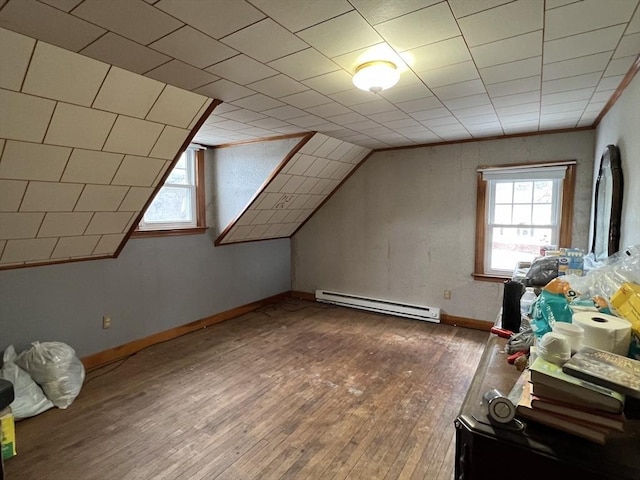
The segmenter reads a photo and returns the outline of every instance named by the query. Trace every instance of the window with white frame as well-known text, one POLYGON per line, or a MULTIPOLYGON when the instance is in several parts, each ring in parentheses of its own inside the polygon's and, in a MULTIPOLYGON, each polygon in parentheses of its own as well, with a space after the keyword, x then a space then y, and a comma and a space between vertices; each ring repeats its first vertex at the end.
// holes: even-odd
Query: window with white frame
POLYGON ((478 200, 480 205, 478 222, 482 221, 482 225, 477 225, 477 242, 482 243, 476 247, 476 274, 503 276, 510 276, 519 261, 530 261, 540 255, 540 251, 543 246, 566 246, 568 227, 570 243, 570 226, 566 220, 563 223, 563 215, 571 216, 570 207, 574 191, 566 192, 568 168, 572 179, 575 164, 561 164, 489 168, 479 168, 479 189, 478 200), (480 199, 480 189, 484 198, 480 199))

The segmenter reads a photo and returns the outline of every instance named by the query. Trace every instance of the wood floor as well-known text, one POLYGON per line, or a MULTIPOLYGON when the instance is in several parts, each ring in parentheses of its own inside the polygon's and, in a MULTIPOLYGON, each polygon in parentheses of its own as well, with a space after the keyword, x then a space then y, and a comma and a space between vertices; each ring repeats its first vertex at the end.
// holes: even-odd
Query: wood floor
POLYGON ((454 459, 454 420, 487 339, 486 332, 374 314, 298 300, 289 300, 143 350, 125 361, 90 373, 79 397, 67 410, 54 409, 17 424, 17 456, 5 462, 7 480, 180 479, 261 479, 452 479, 454 459))

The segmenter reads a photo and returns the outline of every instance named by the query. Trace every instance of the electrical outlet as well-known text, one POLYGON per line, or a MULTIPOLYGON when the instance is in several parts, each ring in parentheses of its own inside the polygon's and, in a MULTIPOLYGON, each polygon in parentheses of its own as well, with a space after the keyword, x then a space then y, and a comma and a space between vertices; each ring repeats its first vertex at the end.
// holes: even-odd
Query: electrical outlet
POLYGON ((444 299, 451 299, 451 290, 444 290, 444 299))
POLYGON ((109 316, 103 316, 102 324, 102 328, 104 329, 108 329, 111 328, 111 317, 109 316))

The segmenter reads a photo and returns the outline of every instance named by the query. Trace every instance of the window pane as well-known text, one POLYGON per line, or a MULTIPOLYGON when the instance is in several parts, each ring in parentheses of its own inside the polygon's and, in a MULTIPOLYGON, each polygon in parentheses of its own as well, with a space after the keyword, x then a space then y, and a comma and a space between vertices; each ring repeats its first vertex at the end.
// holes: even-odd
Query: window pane
POLYGON ((550 180, 546 181, 535 181, 533 203, 552 203, 553 197, 553 181, 550 180))
POLYGON ((514 182, 514 203, 531 203, 532 199, 533 182, 514 182))
POLYGON ((513 210, 513 224, 518 225, 522 224, 529 225, 531 224, 531 205, 514 205, 513 210))
POLYGON ((541 243, 538 229, 512 227, 508 228, 493 227, 492 232, 492 241, 490 255, 490 268, 493 270, 501 270, 512 271, 516 266, 518 261, 530 261, 540 254, 541 243))
POLYGON ((496 183, 495 190, 495 203, 512 203, 512 188, 513 184, 510 182, 502 182, 496 183))
POLYGON ((532 224, 537 225, 550 225, 552 222, 552 210, 550 204, 544 205, 534 205, 533 208, 532 220, 532 224))
POLYGON ((494 218, 493 223, 498 224, 511 224, 511 217, 512 209, 511 205, 496 205, 494 212, 494 218))
POLYGON ((192 200, 191 196, 192 192, 190 188, 170 187, 164 186, 159 192, 148 209, 144 216, 144 222, 149 223, 193 222, 192 200))

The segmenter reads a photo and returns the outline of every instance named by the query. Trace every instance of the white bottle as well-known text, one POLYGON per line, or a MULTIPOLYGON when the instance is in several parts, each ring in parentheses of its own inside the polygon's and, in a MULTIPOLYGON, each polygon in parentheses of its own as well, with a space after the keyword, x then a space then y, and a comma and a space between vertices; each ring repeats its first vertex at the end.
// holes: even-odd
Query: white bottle
POLYGON ((528 316, 531 306, 535 301, 537 297, 534 291, 533 287, 526 287, 525 291, 520 300, 520 310, 522 316, 528 316))

